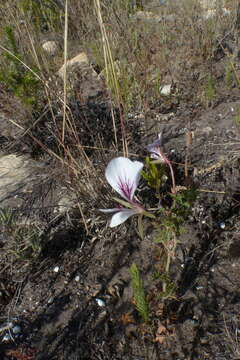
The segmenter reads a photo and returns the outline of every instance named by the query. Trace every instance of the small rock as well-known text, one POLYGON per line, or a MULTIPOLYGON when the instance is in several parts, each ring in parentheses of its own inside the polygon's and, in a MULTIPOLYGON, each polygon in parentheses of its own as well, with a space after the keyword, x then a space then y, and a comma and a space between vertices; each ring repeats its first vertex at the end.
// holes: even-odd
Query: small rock
POLYGON ((15 325, 12 329, 13 334, 16 334, 14 335, 19 334, 21 333, 21 327, 19 325, 15 325))
POLYGON ((42 47, 49 55, 54 56, 55 56, 58 50, 58 46, 56 42, 54 41, 47 41, 42 44, 42 47))
POLYGON ((75 277, 75 281, 78 282, 80 281, 80 276, 78 275, 75 277))
POLYGON ((102 307, 106 306, 105 302, 101 299, 97 298, 95 299, 98 305, 98 306, 102 307))
POLYGON ((219 225, 219 226, 221 229, 225 229, 226 225, 224 222, 221 222, 219 225))
POLYGON ((171 90, 172 86, 171 84, 166 84, 168 85, 162 85, 164 86, 160 87, 160 94, 165 96, 169 96, 171 94, 171 90))
POLYGON ((54 297, 50 297, 48 300, 49 301, 46 303, 51 304, 54 302, 54 297))
MULTIPOLYGON (((80 66, 84 65, 87 66, 89 65, 89 61, 87 55, 83 52, 81 53, 80 53, 76 56, 70 60, 69 59, 66 63, 66 67, 69 68, 76 66, 80 66)), ((64 76, 65 66, 64 64, 59 70, 58 73, 59 76, 63 79, 64 76)))
POLYGON ((53 271, 56 273, 60 272, 59 271, 59 266, 55 266, 57 267, 54 267, 53 271))
MULTIPOLYGON (((1 207, 13 208, 15 207, 22 206, 26 200, 25 201, 26 196, 21 196, 26 193, 30 194, 34 184, 41 181, 40 179, 46 178, 47 174, 43 171, 44 169, 44 163, 37 164, 37 162, 33 160, 28 156, 15 154, 6 155, 0 156, 0 166, 1 170, 0 185, 0 197, 1 207)), ((1 122, 1 115, 0 117, 0 124, 1 122)))
MULTIPOLYGON (((76 56, 66 62, 67 78, 68 82, 70 82, 72 87, 78 86, 78 90, 81 94, 81 98, 83 102, 87 100, 92 99, 103 94, 103 88, 104 88, 102 80, 98 78, 98 75, 94 69, 91 65, 89 60, 87 54, 82 52, 76 56)), ((64 79, 65 67, 64 63, 57 73, 60 78, 64 79)))

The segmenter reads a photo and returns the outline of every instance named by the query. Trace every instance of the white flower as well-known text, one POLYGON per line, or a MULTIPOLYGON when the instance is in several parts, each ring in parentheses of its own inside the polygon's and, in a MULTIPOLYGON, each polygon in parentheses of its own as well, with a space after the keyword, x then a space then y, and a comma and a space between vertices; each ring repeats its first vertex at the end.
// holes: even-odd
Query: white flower
POLYGON ((140 162, 136 161, 131 161, 130 159, 123 157, 119 157, 111 160, 107 167, 105 172, 105 176, 108 182, 116 192, 122 196, 126 201, 119 201, 120 204, 124 203, 123 204, 127 207, 125 208, 121 206, 111 209, 100 209, 100 211, 107 213, 116 212, 112 217, 110 224, 110 227, 114 227, 119 225, 126 221, 130 217, 136 214, 139 214, 143 212, 143 209, 141 205, 138 201, 134 200, 134 194, 136 190, 141 176, 141 172, 144 165, 140 162))

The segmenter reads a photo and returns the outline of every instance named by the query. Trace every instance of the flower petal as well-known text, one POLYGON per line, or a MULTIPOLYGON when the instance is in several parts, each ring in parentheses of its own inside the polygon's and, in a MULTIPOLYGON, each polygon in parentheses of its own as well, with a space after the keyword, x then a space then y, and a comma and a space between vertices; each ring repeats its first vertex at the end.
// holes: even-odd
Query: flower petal
POLYGON ((142 169, 144 165, 138 161, 131 161, 130 159, 123 157, 119 157, 111 160, 106 169, 105 174, 107 180, 114 190, 120 194, 121 196, 127 200, 132 200, 140 179, 142 169))
POLYGON ((121 209, 117 208, 113 208, 111 209, 98 209, 100 212, 107 213, 117 212, 121 209))
POLYGON ((146 146, 146 148, 151 154, 151 158, 158 160, 159 160, 164 163, 167 162, 167 159, 164 154, 162 149, 163 143, 163 139, 162 132, 158 134, 158 139, 153 142, 153 143, 146 146))
POLYGON ((152 150, 156 148, 164 146, 163 145, 163 139, 162 132, 158 134, 158 139, 156 139, 153 143, 146 146, 146 149, 151 152, 152 150))
POLYGON ((121 224, 127 220, 130 217, 138 213, 139 212, 135 209, 124 209, 120 211, 113 215, 109 226, 112 228, 117 226, 121 224))

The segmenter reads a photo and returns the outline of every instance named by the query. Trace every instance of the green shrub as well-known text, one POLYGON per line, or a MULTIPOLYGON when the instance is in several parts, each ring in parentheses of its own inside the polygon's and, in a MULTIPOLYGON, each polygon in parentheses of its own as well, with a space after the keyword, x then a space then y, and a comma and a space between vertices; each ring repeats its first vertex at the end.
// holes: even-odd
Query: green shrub
MULTIPOLYGON (((36 104, 37 100, 37 94, 39 87, 39 80, 22 64, 23 60, 18 48, 14 32, 12 27, 8 26, 4 28, 6 47, 9 51, 3 51, 3 59, 5 60, 1 67, 0 74, 0 81, 4 83, 8 89, 14 93, 18 97, 27 105, 32 105, 36 104)), ((32 70, 37 73, 37 68, 32 70)))

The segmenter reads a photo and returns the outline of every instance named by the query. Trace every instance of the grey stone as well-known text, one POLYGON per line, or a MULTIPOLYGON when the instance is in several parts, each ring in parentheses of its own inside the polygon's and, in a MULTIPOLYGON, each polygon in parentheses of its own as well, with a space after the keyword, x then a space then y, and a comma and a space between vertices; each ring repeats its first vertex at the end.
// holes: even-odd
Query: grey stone
POLYGON ((0 207, 21 206, 23 201, 21 194, 23 194, 31 191, 33 184, 40 180, 44 176, 43 172, 44 164, 33 160, 28 157, 23 155, 19 156, 15 154, 11 154, 9 155, 4 155, 0 156, 0 207))
POLYGON ((42 47, 49 55, 54 56, 56 55, 58 50, 58 46, 56 42, 54 41, 47 41, 42 44, 42 47))
MULTIPOLYGON (((79 92, 79 99, 83 102, 96 97, 102 94, 104 87, 103 81, 97 77, 98 75, 91 65, 88 58, 87 53, 81 52, 76 56, 66 62, 67 83, 70 83, 73 88, 77 88, 79 92)), ((64 81, 65 65, 64 63, 57 73, 60 78, 64 81)))

